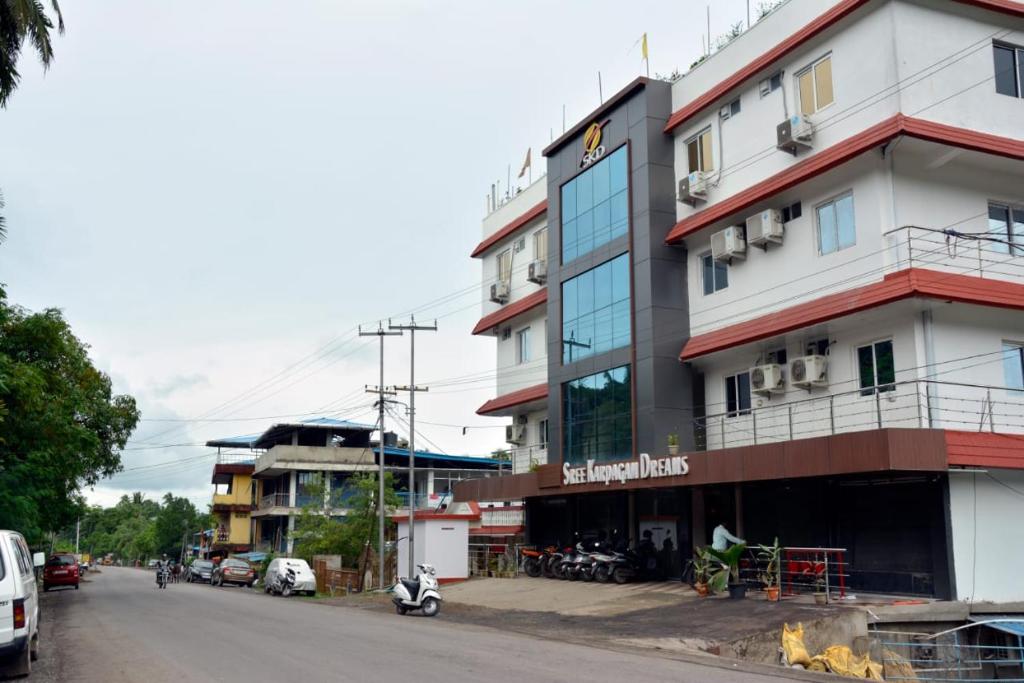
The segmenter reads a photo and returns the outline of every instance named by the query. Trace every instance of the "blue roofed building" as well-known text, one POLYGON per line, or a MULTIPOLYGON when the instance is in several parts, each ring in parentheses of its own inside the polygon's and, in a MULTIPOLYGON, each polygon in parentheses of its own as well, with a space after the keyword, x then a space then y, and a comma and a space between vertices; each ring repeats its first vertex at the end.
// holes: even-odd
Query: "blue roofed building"
MULTIPOLYGON (((304 506, 316 503, 316 483, 323 481, 330 515, 340 517, 347 515, 346 500, 353 492, 348 480, 359 472, 377 472, 381 455, 379 439, 374 438, 376 426, 329 418, 318 418, 299 422, 275 423, 261 434, 207 441, 207 446, 218 448, 218 462, 214 470, 214 484, 218 481, 218 468, 225 471, 220 477, 225 481, 229 466, 246 457, 251 465, 251 483, 247 492, 251 503, 248 550, 291 554, 293 547, 292 533, 298 516, 304 506)), ((416 450, 416 499, 410 502, 418 509, 435 510, 447 507, 454 484, 460 480, 498 476, 502 462, 488 457, 456 455, 416 450)), ((394 433, 385 433, 383 455, 385 468, 393 474, 396 489, 406 506, 410 503, 408 491, 408 447, 394 433)), ((221 491, 214 496, 214 513, 218 514, 218 497, 226 494, 221 491)), ((233 499, 241 494, 233 489, 233 499)))

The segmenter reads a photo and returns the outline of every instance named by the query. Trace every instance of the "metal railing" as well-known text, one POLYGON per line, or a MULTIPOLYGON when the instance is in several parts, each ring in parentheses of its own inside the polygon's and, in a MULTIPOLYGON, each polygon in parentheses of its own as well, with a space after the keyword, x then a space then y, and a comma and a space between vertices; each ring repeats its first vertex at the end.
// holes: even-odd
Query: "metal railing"
POLYGON ((262 510, 275 507, 290 507, 290 494, 285 492, 278 492, 263 496, 259 502, 258 509, 262 510))
POLYGON ((217 464, 255 464, 258 454, 254 453, 217 453, 217 464))
POLYGON ((965 681, 984 683, 1000 681, 1024 682, 1024 640, 1019 636, 998 633, 984 627, 1002 622, 1024 623, 1010 619, 994 619, 974 622, 935 634, 870 628, 869 634, 880 647, 886 679, 896 681, 907 680, 944 682, 965 681))
POLYGON ((536 444, 525 446, 518 446, 510 449, 512 474, 519 474, 531 471, 535 467, 541 465, 546 464, 548 460, 548 448, 547 444, 536 444))
POLYGON ((956 430, 1024 433, 1024 390, 974 384, 928 380, 910 380, 879 386, 793 401, 771 403, 763 406, 711 415, 695 420, 698 450, 708 450, 780 442, 797 439, 884 428, 943 428, 956 430))
POLYGON ((973 231, 931 228, 918 226, 904 226, 888 231, 885 235, 892 247, 891 260, 895 270, 910 268, 925 268, 978 277, 1018 281, 1024 281, 1024 262, 1017 256, 1024 256, 1024 248, 998 242, 991 238, 1006 240, 1007 236, 993 233, 980 235, 973 231))
POLYGON ((497 507, 493 508, 481 507, 481 525, 486 527, 499 526, 509 527, 514 526, 521 526, 524 522, 524 511, 522 507, 497 507))

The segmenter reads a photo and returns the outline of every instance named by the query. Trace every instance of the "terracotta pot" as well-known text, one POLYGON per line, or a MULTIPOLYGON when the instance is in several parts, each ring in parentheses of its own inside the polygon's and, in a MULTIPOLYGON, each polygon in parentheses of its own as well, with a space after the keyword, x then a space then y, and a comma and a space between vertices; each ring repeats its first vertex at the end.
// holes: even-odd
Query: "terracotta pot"
POLYGON ((819 605, 827 605, 827 594, 824 592, 815 592, 814 595, 815 603, 819 605))
POLYGON ((678 454, 679 448, 678 444, 672 445, 674 444, 669 444, 668 446, 668 450, 669 454, 674 456, 678 454))
POLYGON ((780 590, 778 586, 772 586, 766 588, 767 600, 775 602, 775 601, 779 601, 780 590))
POLYGON ((694 584, 694 588, 700 597, 706 597, 709 593, 709 588, 707 584, 698 582, 694 584))

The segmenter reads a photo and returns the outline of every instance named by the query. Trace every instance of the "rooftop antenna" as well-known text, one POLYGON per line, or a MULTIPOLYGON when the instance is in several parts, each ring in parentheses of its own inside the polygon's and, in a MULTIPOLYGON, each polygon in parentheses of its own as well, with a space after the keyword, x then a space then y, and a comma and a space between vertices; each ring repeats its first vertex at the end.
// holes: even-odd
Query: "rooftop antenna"
POLYGON ((750 0, 747 0, 746 4, 747 24, 748 31, 751 25, 750 4, 750 0))
POLYGON ((603 91, 601 73, 598 69, 597 75, 598 79, 599 95, 599 103, 603 105, 603 91))
POLYGON ((707 53, 709 57, 711 53, 711 40, 710 17, 710 5, 706 5, 707 23, 707 53))
POLYGON ((566 106, 567 105, 563 104, 562 110, 562 114, 563 134, 564 134, 566 130, 566 106))
POLYGON ((511 164, 508 164, 507 176, 506 197, 511 198, 511 164))

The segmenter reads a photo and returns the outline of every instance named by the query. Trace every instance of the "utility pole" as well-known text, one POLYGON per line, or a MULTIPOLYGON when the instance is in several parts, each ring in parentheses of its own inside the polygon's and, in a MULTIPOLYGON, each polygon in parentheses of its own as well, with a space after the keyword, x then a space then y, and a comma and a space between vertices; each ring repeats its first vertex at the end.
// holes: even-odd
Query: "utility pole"
POLYGON ((419 325, 415 322, 414 317, 410 315, 410 323, 406 325, 392 325, 389 319, 389 329, 401 332, 408 330, 410 334, 410 384, 406 386, 395 386, 396 391, 408 391, 410 395, 409 412, 409 430, 408 486, 409 490, 408 531, 408 578, 412 579, 415 575, 414 545, 415 497, 416 490, 415 481, 415 394, 420 391, 427 392, 429 387, 418 387, 415 383, 415 331, 437 331, 436 319, 433 325, 419 325))
POLYGON ((380 341, 380 377, 379 384, 375 387, 366 386, 367 393, 378 393, 379 416, 378 421, 380 436, 378 463, 378 498, 377 505, 379 514, 378 535, 379 544, 378 561, 379 569, 378 588, 384 590, 385 510, 384 502, 385 446, 385 422, 384 418, 386 389, 384 383, 384 336, 401 336, 401 331, 385 331, 382 323, 379 323, 377 331, 363 333, 359 327, 359 336, 378 336, 380 341))
POLYGON ((75 552, 76 556, 79 552, 80 532, 80 516, 76 521, 76 533, 75 552))

